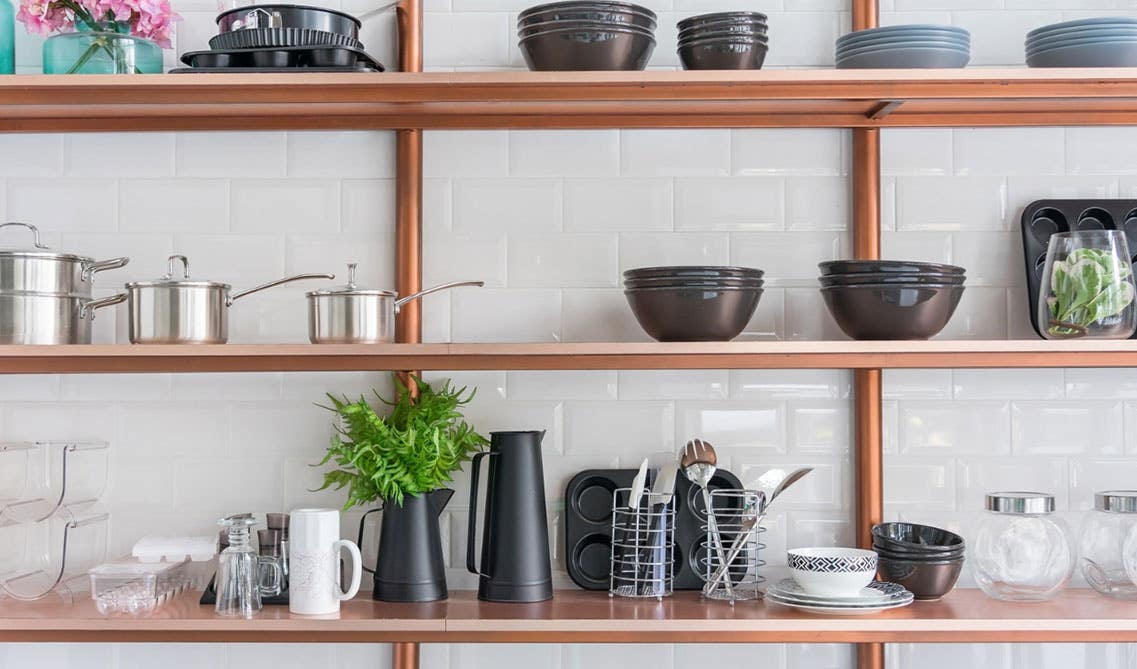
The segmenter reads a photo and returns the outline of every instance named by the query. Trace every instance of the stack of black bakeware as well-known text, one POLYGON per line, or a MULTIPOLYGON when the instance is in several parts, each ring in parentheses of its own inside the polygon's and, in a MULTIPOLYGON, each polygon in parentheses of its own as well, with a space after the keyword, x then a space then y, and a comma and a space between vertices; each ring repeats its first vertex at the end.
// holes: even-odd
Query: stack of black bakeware
POLYGON ((678 54, 685 70, 726 70, 761 69, 768 51, 768 32, 767 15, 758 12, 735 11, 713 13, 690 17, 678 22, 678 54))
MULTIPOLYGON (((565 527, 567 572, 574 583, 586 590, 608 590, 610 583, 613 493, 616 489, 630 487, 637 473, 636 469, 583 470, 571 479, 565 491, 565 527)), ((675 558, 673 587, 677 590, 696 590, 702 588, 707 567, 706 523, 707 518, 701 490, 681 475, 677 478, 673 501, 675 513, 675 558)), ((738 478, 728 470, 718 469, 708 485, 709 490, 740 489, 742 485, 738 478)))
POLYGON ((965 540, 957 534, 935 527, 905 522, 889 522, 875 525, 872 529, 873 550, 878 554, 878 571, 883 580, 900 584, 913 593, 916 599, 927 600, 938 600, 954 588, 964 564, 965 540))
POLYGON ((673 342, 728 341, 742 333, 756 309, 763 292, 764 272, 758 268, 693 265, 637 268, 624 271, 625 295, 636 319, 647 334, 658 341, 673 342))
POLYGON ((274 72, 303 68, 309 71, 340 72, 381 72, 384 68, 380 63, 365 52, 359 38, 360 21, 355 17, 340 11, 318 7, 284 4, 263 4, 230 9, 216 16, 219 34, 210 39, 210 50, 184 53, 180 59, 188 66, 172 72, 217 72, 221 71, 274 72))
POLYGON ((656 15, 649 9, 632 3, 604 0, 571 0, 534 6, 521 12, 518 18, 519 47, 530 70, 537 71, 593 71, 644 70, 655 45, 656 15))
POLYGON ((927 339, 939 333, 950 320, 962 296, 966 277, 964 268, 951 265, 913 261, 864 260, 860 261, 832 261, 819 263, 822 274, 820 278, 822 298, 840 329, 854 340, 904 340, 927 339))

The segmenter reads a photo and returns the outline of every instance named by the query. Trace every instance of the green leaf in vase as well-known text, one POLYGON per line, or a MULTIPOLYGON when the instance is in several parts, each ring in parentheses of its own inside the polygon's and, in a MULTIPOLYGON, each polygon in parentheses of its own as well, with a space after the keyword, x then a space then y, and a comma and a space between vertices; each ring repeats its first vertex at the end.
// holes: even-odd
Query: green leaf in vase
POLYGON ((1090 313, 1091 322, 1101 321, 1120 313, 1132 303, 1134 298, 1134 288, 1129 282, 1122 282, 1107 286, 1086 308, 1090 313))

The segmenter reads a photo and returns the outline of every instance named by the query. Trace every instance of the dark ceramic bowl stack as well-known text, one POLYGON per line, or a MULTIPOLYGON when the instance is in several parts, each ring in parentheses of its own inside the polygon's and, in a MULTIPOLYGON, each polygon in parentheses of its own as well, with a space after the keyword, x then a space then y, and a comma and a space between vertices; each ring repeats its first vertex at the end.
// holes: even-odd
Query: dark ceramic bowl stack
POLYGON ((728 341, 739 335, 745 328, 757 307, 763 291, 763 270, 753 268, 718 266, 669 266, 631 269, 624 272, 625 296, 639 324, 655 340, 667 342, 728 341))
POLYGON ((656 15, 649 9, 632 3, 600 0, 572 0, 535 6, 521 12, 518 18, 519 47, 530 70, 537 71, 592 71, 641 70, 645 68, 655 46, 656 15))
POLYGON ((879 523, 872 528, 873 548, 878 554, 878 573, 883 580, 900 584, 913 593, 917 600, 938 600, 953 589, 961 572, 964 561, 965 543, 963 538, 952 532, 930 526, 903 522, 879 523))
POLYGON ((678 54, 685 70, 730 70, 761 69, 768 51, 768 32, 767 15, 758 12, 737 11, 706 14, 687 18, 678 22, 678 54))
POLYGON ((927 339, 936 335, 947 325, 964 292, 965 268, 951 265, 911 261, 831 261, 818 264, 822 274, 819 278, 823 300, 842 331, 855 340, 908 340, 927 339))

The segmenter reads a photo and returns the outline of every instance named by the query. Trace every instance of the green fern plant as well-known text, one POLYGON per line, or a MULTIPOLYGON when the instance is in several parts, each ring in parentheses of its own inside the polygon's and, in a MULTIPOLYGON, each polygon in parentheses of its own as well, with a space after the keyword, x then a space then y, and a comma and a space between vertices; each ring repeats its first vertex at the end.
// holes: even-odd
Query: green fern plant
POLYGON ((391 402, 373 391, 380 405, 390 409, 384 418, 362 397, 355 401, 328 394, 332 406, 323 406, 336 413, 339 422, 323 460, 314 466, 321 467, 334 462, 335 469, 325 472, 323 484, 318 490, 348 488, 348 497, 343 509, 368 504, 380 499, 401 505, 405 496, 430 492, 453 480, 451 475, 476 453, 484 449, 490 442, 466 423, 460 409, 474 398, 474 391, 466 392, 466 387, 454 389, 448 380, 437 389, 416 377, 409 377, 417 391, 417 397, 396 375, 396 396, 391 402))

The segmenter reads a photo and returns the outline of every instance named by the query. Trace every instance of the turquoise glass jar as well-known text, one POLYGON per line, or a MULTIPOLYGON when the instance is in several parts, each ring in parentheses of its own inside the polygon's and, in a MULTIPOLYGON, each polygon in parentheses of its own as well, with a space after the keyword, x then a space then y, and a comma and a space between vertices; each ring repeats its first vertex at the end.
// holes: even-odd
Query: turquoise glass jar
POLYGON ((14 74, 14 48, 15 44, 14 17, 14 9, 9 0, 0 0, 0 74, 14 74))
POLYGON ((48 74, 138 74, 161 73, 163 68, 162 49, 155 42, 129 34, 112 22, 96 26, 77 25, 80 29, 76 32, 54 35, 45 41, 43 49, 43 73, 48 74))

